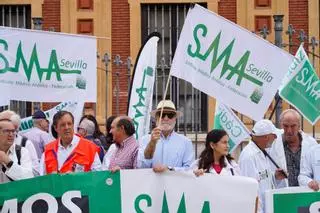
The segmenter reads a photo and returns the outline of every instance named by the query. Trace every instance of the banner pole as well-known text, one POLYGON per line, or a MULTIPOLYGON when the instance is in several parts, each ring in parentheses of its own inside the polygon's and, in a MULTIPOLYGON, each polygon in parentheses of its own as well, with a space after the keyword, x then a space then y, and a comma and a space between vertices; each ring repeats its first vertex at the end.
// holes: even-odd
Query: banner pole
POLYGON ((276 102, 274 107, 269 117, 269 120, 271 120, 275 112, 275 110, 276 110, 279 103, 281 99, 280 95, 277 95, 276 98, 276 102))
MULTIPOLYGON (((171 68, 168 76, 168 80, 167 81, 165 90, 162 101, 163 101, 165 100, 168 89, 169 84, 171 76, 171 68)), ((160 115, 158 125, 156 126, 160 126, 161 125, 162 117, 163 112, 164 102, 161 103, 163 103, 161 107, 160 115)))

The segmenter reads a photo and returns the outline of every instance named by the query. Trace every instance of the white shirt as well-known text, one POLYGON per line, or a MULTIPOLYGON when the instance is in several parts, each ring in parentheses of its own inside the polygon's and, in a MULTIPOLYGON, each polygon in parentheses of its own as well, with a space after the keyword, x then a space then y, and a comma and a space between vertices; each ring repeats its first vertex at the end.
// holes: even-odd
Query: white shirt
POLYGON ((303 163, 300 169, 300 174, 298 178, 299 184, 302 186, 306 186, 307 184, 313 180, 320 182, 320 144, 314 146, 304 157, 303 163))
POLYGON ((177 133, 173 131, 169 136, 165 137, 161 134, 161 136, 156 145, 155 151, 152 159, 145 159, 144 152, 149 143, 151 138, 150 134, 142 137, 139 141, 138 163, 137 168, 151 168, 157 164, 163 164, 172 167, 174 167, 175 171, 182 171, 190 169, 190 166, 194 160, 194 153, 192 144, 191 140, 183 135, 177 133))
POLYGON ((20 165, 18 164, 18 160, 16 155, 15 144, 13 144, 9 149, 7 153, 6 153, 13 162, 13 164, 10 168, 6 169, 5 173, 2 172, 2 167, 5 165, 0 164, 0 183, 10 182, 9 176, 12 180, 19 180, 28 178, 32 178, 34 176, 32 170, 32 163, 27 149, 23 147, 21 147, 21 152, 20 165))
POLYGON ((275 188, 274 180, 274 176, 271 170, 271 163, 269 159, 264 154, 254 142, 250 141, 248 145, 244 148, 240 155, 239 162, 240 170, 240 174, 244 176, 251 177, 257 180, 259 184, 259 194, 258 213, 262 213, 266 211, 264 211, 265 195, 265 191, 271 189, 275 188))
MULTIPOLYGON (((229 176, 240 175, 240 169, 237 163, 233 160, 229 163, 229 161, 225 158, 226 167, 223 167, 220 173, 221 174, 218 174, 214 168, 210 167, 209 172, 209 173, 225 176, 229 176)), ((192 168, 192 172, 193 171, 199 168, 199 159, 198 159, 192 163, 190 167, 192 168)))
MULTIPOLYGON (((65 148, 65 147, 61 145, 60 140, 59 142, 57 154, 58 165, 58 169, 60 170, 64 163, 72 152, 77 146, 80 140, 80 139, 78 136, 74 135, 72 141, 69 146, 65 148)), ((91 171, 100 171, 101 169, 101 162, 98 153, 96 153, 95 156, 94 161, 91 166, 91 171)), ((46 175, 44 158, 44 154, 43 152, 40 162, 40 175, 46 175)))
POLYGON ((117 148, 114 142, 109 148, 104 157, 102 165, 102 170, 109 170, 110 161, 113 154, 116 150, 117 148))
MULTIPOLYGON (((282 135, 283 130, 279 130, 282 131, 281 133, 277 134, 277 138, 272 145, 272 146, 269 151, 271 157, 273 158, 280 168, 287 172, 287 165, 283 142, 282 137, 282 135)), ((301 151, 300 170, 302 168, 304 157, 308 151, 309 152, 310 148, 317 144, 316 140, 310 136, 301 131, 300 132, 300 133, 302 137, 301 151)), ((279 188, 288 187, 288 179, 286 178, 281 181, 277 181, 276 188, 279 188)), ((272 166, 272 170, 275 171, 276 167, 272 166)))
MULTIPOLYGON (((39 164, 39 160, 34 146, 32 142, 33 141, 27 140, 25 144, 25 148, 29 151, 28 152, 31 159, 33 171, 34 175, 37 176, 39 175, 40 166, 39 164)), ((15 144, 20 145, 21 145, 22 141, 22 136, 18 134, 17 134, 15 139, 14 142, 15 144)))

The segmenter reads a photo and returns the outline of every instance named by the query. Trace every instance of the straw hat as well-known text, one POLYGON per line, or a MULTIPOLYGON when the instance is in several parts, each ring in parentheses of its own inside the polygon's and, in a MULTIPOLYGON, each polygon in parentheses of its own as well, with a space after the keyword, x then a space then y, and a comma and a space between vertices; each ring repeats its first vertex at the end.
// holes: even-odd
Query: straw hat
POLYGON ((170 100, 162 100, 162 102, 161 100, 157 106, 157 108, 150 113, 152 117, 156 117, 156 114, 159 112, 161 112, 161 108, 163 107, 163 112, 174 112, 176 113, 176 117, 179 117, 183 115, 184 114, 180 111, 177 111, 175 106, 173 102, 170 100))

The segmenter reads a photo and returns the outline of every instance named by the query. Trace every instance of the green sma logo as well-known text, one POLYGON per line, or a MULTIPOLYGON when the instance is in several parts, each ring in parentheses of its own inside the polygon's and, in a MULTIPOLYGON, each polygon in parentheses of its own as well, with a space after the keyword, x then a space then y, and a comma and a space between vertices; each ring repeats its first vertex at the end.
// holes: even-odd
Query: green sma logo
POLYGON ((237 85, 240 86, 243 79, 244 78, 251 82, 257 86, 261 87, 264 83, 258 79, 253 77, 254 76, 249 75, 245 72, 247 65, 251 52, 247 50, 241 57, 238 61, 235 66, 231 65, 229 62, 236 39, 232 40, 224 50, 223 49, 220 55, 218 52, 220 43, 221 35, 221 30, 218 34, 214 39, 207 50, 203 53, 202 53, 201 41, 198 35, 201 35, 204 39, 208 32, 207 27, 203 24, 197 24, 193 31, 193 36, 195 45, 189 44, 187 48, 187 53, 190 57, 199 59, 205 62, 211 53, 212 53, 210 73, 211 74, 219 64, 223 63, 219 78, 221 78, 226 75, 225 79, 229 80, 236 75, 238 76, 236 82, 237 85))
MULTIPOLYGON (((81 70, 77 69, 61 69, 58 60, 57 54, 55 49, 52 49, 51 52, 47 68, 40 67, 40 64, 37 49, 37 44, 34 44, 30 57, 29 64, 26 60, 22 49, 22 43, 20 40, 15 56, 15 62, 13 66, 10 66, 9 61, 3 53, 9 50, 8 44, 6 40, 0 39, 0 75, 8 72, 17 73, 19 72, 19 68, 21 65, 23 69, 28 82, 31 80, 32 74, 34 68, 41 83, 44 77, 49 82, 54 74, 57 80, 58 81, 62 81, 62 75, 68 75, 72 74, 81 75, 81 70)), ((81 88, 85 87, 83 84, 83 79, 77 79, 77 84, 79 84, 81 88)))

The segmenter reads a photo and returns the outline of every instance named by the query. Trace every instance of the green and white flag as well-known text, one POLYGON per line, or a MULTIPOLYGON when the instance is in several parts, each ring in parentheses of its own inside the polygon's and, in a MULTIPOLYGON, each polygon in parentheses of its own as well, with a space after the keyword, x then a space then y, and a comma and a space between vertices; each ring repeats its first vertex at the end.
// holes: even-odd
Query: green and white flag
POLYGON ((172 75, 190 82, 194 87, 243 114, 257 121, 263 118, 284 76, 294 57, 287 52, 279 48, 249 31, 210 11, 196 4, 194 8, 190 9, 186 18, 175 53, 171 69, 172 75))
POLYGON ((149 37, 145 43, 141 48, 137 58, 137 61, 134 68, 133 76, 131 86, 131 90, 128 103, 128 116, 132 118, 133 120, 136 131, 135 135, 137 140, 144 135, 148 134, 149 130, 150 120, 150 113, 152 109, 152 104, 153 90, 155 78, 155 72, 157 60, 157 48, 160 35, 159 33, 151 33, 149 37))
POLYGON ((214 129, 223 129, 228 133, 229 139, 229 147, 230 145, 229 152, 231 153, 235 150, 240 143, 246 139, 250 138, 250 132, 237 116, 230 108, 225 105, 218 102, 216 102, 216 106, 214 120, 214 129))
POLYGON ((320 116, 320 81, 318 76, 309 60, 307 55, 304 50, 302 43, 297 52, 294 60, 290 67, 288 72, 284 79, 282 84, 279 89, 279 93, 282 98, 292 105, 313 125, 319 120, 320 116))
POLYGON ((80 212, 85 213, 142 213, 146 212, 159 213, 167 213, 171 212, 184 213, 235 213, 233 212, 243 213, 254 212, 255 204, 255 200, 257 195, 258 185, 257 181, 251 178, 238 176, 228 177, 221 177, 211 174, 206 174, 201 177, 195 177, 193 173, 172 172, 168 172, 161 174, 156 174, 150 169, 141 169, 137 170, 121 170, 120 172, 110 173, 106 171, 100 172, 78 173, 59 175, 57 174, 39 177, 31 179, 4 184, 0 184, 0 213, 29 213, 33 212, 60 213, 76 213, 80 212))
POLYGON ((97 79, 96 38, 91 36, 77 35, 44 31, 39 31, 15 28, 4 27, 0 27, 0 92, 5 91, 9 96, 9 100, 31 101, 42 102, 60 102, 72 100, 78 100, 90 102, 96 102, 97 91, 96 87, 97 79))

